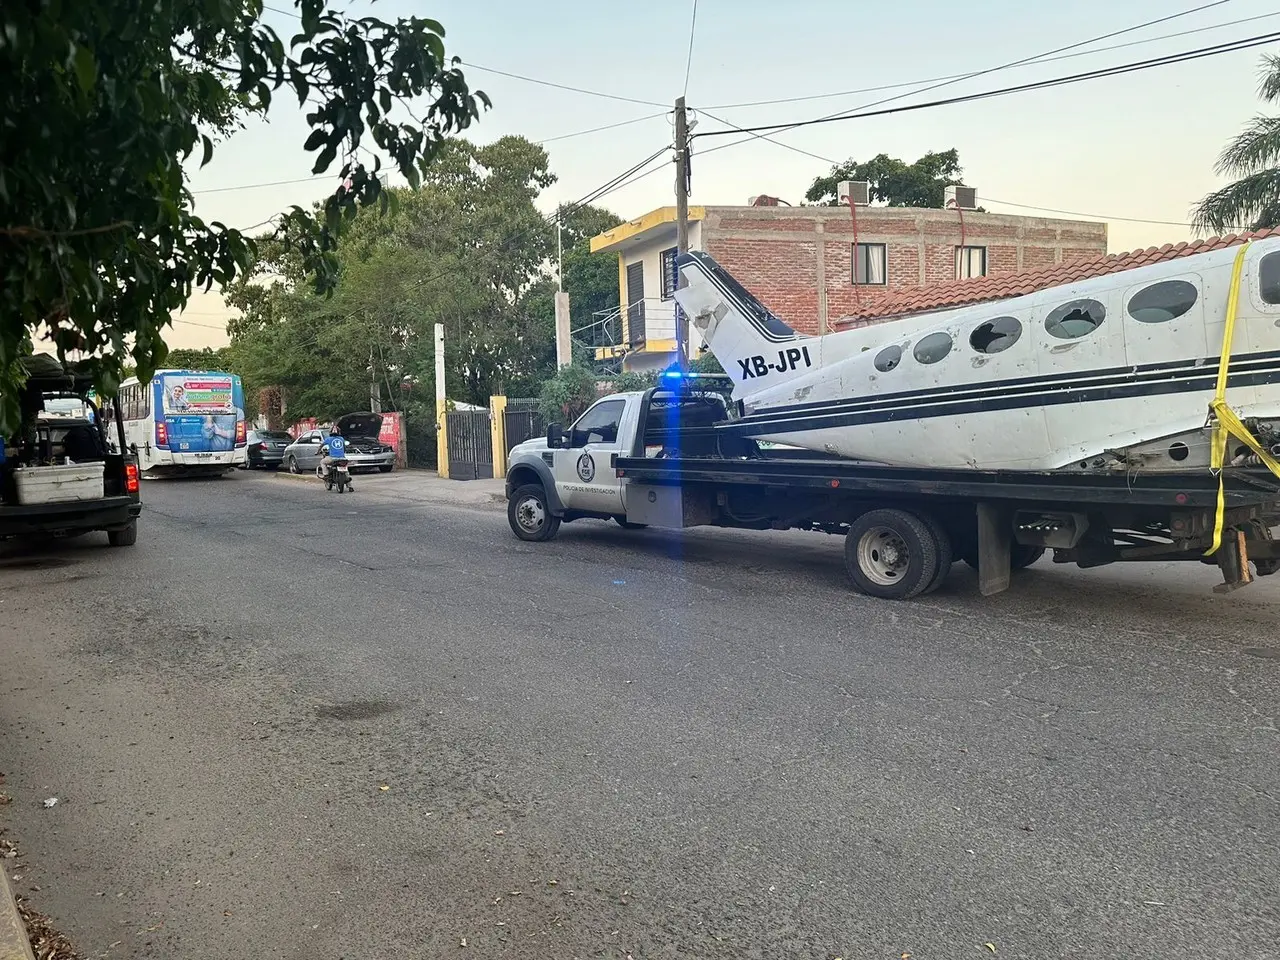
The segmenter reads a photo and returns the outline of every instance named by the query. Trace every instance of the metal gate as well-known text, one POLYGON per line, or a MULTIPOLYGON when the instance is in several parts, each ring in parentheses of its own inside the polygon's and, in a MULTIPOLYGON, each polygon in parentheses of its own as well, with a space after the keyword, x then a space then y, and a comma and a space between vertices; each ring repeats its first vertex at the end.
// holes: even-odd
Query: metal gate
POLYGON ((539 401, 535 398, 512 398, 507 401, 507 407, 504 413, 504 425, 506 448, 508 453, 517 445, 530 439, 545 436, 546 430, 546 422, 539 409, 539 401))
POLYGON ((493 479, 493 449, 490 412, 486 410, 476 411, 453 411, 446 413, 449 478, 457 480, 493 479))

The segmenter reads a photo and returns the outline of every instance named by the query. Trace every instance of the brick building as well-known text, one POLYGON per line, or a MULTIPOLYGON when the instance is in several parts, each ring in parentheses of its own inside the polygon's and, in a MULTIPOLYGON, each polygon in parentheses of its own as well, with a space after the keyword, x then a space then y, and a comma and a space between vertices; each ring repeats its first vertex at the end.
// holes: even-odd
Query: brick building
MULTIPOLYGON (((777 205, 775 198, 757 198, 756 205, 690 207, 690 247, 710 254, 762 302, 797 330, 816 335, 839 328, 841 318, 876 315, 875 307, 909 293, 966 278, 1010 275, 1080 260, 1093 260, 1107 254, 1107 224, 985 213, 969 210, 858 206, 856 224, 848 207, 793 207, 777 205)), ((623 356, 625 369, 653 369, 667 365, 674 358, 675 208, 665 206, 592 239, 592 251, 617 253, 623 324, 620 347, 599 349, 597 356, 623 356)), ((691 329, 693 354, 701 346, 691 329)))

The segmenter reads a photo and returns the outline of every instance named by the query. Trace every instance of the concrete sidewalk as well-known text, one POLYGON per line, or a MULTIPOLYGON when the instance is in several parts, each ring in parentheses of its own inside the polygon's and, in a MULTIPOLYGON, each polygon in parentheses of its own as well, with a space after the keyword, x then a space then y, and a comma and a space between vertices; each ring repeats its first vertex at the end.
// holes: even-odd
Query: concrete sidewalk
POLYGON ((7 870, 14 860, 2 860, 0 864, 0 960, 34 960, 34 955, 30 945, 25 926, 19 914, 7 877, 7 870))
MULTIPOLYGON (((355 495, 427 503, 442 503, 463 506, 483 506, 492 507, 505 504, 505 479, 495 479, 464 481, 442 479, 432 470, 408 469, 386 474, 357 474, 352 477, 355 495)), ((284 481, 321 483, 314 473, 294 475, 282 470, 274 475, 284 481)))

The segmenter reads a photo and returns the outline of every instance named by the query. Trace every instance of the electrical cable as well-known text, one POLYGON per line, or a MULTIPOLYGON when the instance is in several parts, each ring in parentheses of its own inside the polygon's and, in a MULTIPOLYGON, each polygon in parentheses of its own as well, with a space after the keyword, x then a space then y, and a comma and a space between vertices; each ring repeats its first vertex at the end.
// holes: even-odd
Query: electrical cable
MULTIPOLYGON (((923 93, 969 79, 1039 61, 1044 58, 1076 49, 1119 36, 1184 17, 1226 4, 1232 0, 1214 0, 1180 12, 1150 20, 1046 51, 1042 53, 970 73, 954 80, 946 80, 907 94, 902 94, 856 108, 856 112, 923 93)), ((832 118, 840 115, 837 111, 832 118)))
POLYGON ((692 14, 685 76, 682 97, 686 97, 688 90, 690 78, 696 31, 698 0, 693 0, 692 7, 692 14))
MULTIPOLYGON (((984 203, 998 204, 1026 209, 1101 220, 1173 226, 1186 228, 1193 226, 1189 223, 1172 221, 1088 213, 1013 202, 984 196, 980 196, 978 200, 984 203)), ((834 167, 839 165, 839 161, 805 150, 758 133, 753 133, 749 136, 820 161, 830 164, 834 167)), ((745 131, 728 121, 704 109, 702 112, 711 119, 731 127, 740 132, 745 131)), ((702 156, 747 141, 743 140, 705 151, 702 156)))
MULTIPOLYGON (((699 109, 705 110, 727 110, 758 106, 778 105, 843 97, 925 85, 943 81, 960 80, 970 77, 973 73, 963 73, 887 84, 836 92, 774 99, 711 105, 699 109)), ((1279 11, 1167 34, 1155 37, 1054 56, 1047 56, 1021 66, 1046 64, 1129 48, 1249 23, 1280 16, 1279 11)))
POLYGON ((541 145, 613 129, 638 123, 664 116, 670 113, 670 109, 661 112, 616 122, 571 133, 532 141, 533 143, 541 145))
POLYGON ((623 102, 656 107, 667 107, 663 103, 611 94, 540 79, 484 66, 468 61, 459 61, 463 66, 473 69, 535 84, 591 96, 623 102))
POLYGON ((821 124, 876 117, 982 100, 1018 93, 1051 88, 1089 80, 1121 75, 1253 48, 1280 39, 1280 31, 1209 47, 1205 47, 1143 61, 1137 61, 1092 71, 949 98, 876 110, 866 109, 853 113, 844 113, 803 121, 759 125, 743 127, 735 125, 735 130, 710 131, 693 135, 694 138, 720 136, 739 132, 754 134, 762 131, 778 133, 821 124))

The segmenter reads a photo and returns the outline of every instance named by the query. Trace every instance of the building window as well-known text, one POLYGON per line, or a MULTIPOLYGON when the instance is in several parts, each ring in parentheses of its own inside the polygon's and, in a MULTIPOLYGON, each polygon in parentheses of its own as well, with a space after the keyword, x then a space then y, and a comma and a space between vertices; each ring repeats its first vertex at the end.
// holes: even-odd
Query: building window
POLYGON ((1045 328, 1050 335, 1056 338, 1066 340, 1076 339, 1090 334, 1100 326, 1105 317, 1105 307, 1100 302, 1090 299, 1081 299, 1068 302, 1056 308, 1046 317, 1045 328))
POLYGON ((858 243, 853 245, 852 256, 852 284, 857 285, 885 285, 887 281, 887 248, 885 244, 872 243, 868 244, 858 243))
POLYGON ((1199 293, 1193 284, 1184 280, 1170 280, 1156 283, 1141 290, 1130 299, 1127 310, 1130 316, 1139 322, 1151 324, 1168 322, 1187 313, 1196 302, 1199 293))
POLYGON ((1006 316, 980 324, 970 335, 970 345, 977 353, 992 354, 1002 352, 1013 346, 1020 338, 1022 331, 1022 324, 1017 318, 1006 316))
POLYGON ((660 259, 662 280, 661 285, 661 299, 665 301, 673 299, 675 290, 677 286, 677 256, 678 248, 672 247, 661 252, 660 259))
POLYGON ((958 246, 956 250, 956 278, 963 279, 980 277, 987 275, 987 249, 983 246, 958 246))
POLYGON ((935 332, 924 337, 916 345, 913 351, 913 355, 917 361, 923 364, 931 364, 939 362, 949 354, 952 348, 953 342, 949 334, 942 332, 935 332))
POLYGON ((1260 292, 1262 301, 1269 305, 1280 305, 1280 252, 1273 252, 1262 257, 1259 263, 1260 292))

